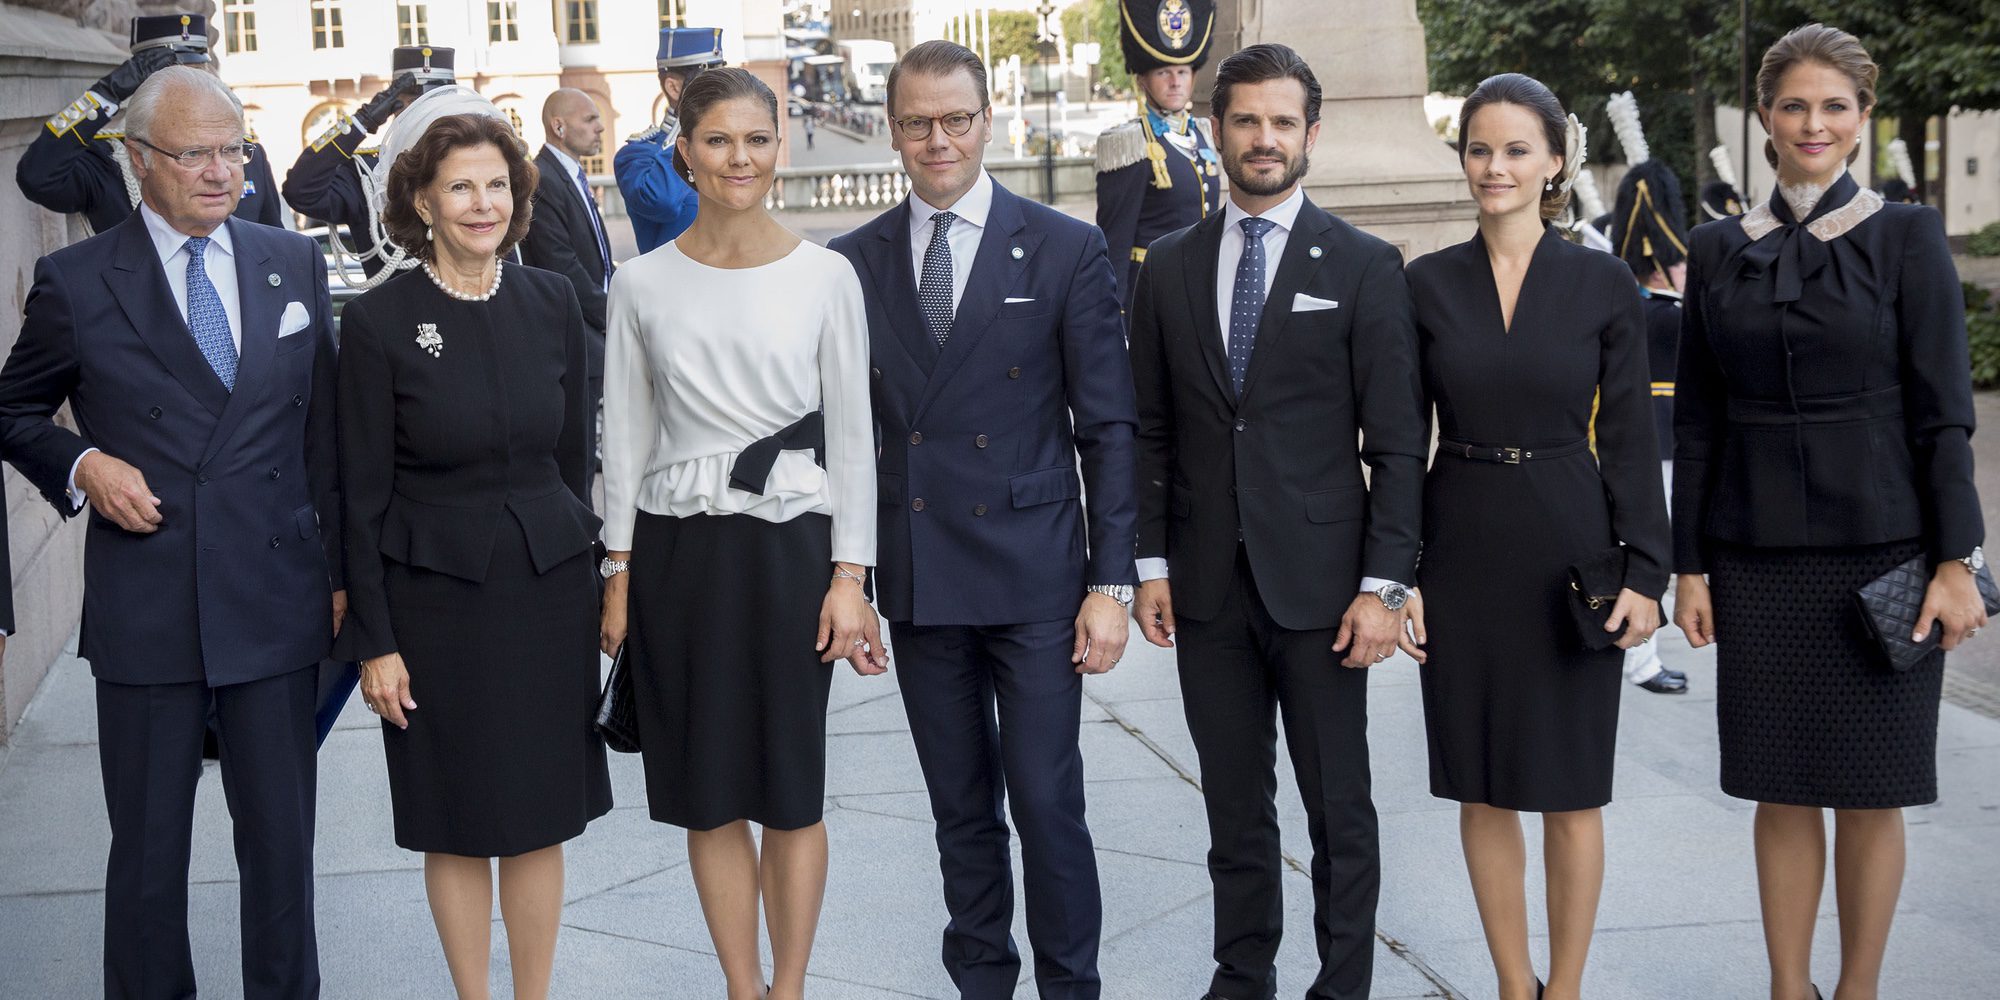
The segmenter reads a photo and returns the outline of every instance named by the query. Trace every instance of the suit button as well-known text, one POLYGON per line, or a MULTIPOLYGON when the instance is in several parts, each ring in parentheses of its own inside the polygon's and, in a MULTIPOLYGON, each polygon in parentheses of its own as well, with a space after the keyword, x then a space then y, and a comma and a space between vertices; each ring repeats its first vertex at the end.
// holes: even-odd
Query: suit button
POLYGON ((986 435, 982 434, 976 436, 974 440, 975 447, 983 449, 987 447, 989 443, 989 439, 986 435))
POLYGON ((871 369, 873 378, 880 380, 884 375, 883 374, 880 368, 871 369))
POLYGON ((984 503, 975 505, 973 512, 976 516, 983 516, 988 512, 988 507, 984 503))
POLYGON ((209 477, 207 477, 205 473, 197 474, 197 485, 207 485, 209 482, 209 477))
POLYGON ((912 432, 909 437, 909 443, 912 445, 920 445, 924 439, 920 432, 912 432))
POLYGON ((276 468, 272 468, 269 473, 269 478, 272 480, 278 480, 280 477, 280 470, 276 468))
POLYGON ((295 394, 293 398, 292 402, 295 407, 299 407, 303 405, 304 399, 301 394, 295 394))
POLYGON ((1009 368, 1008 375, 1009 379, 1016 379, 1020 378, 1022 370, 1018 367, 1009 368))
POLYGON ((161 418, 163 414, 163 410, 159 407, 155 406, 149 410, 148 415, 151 419, 157 420, 161 418))
POLYGON ((269 543, 270 547, 274 549, 280 547, 281 542, 279 536, 272 536, 269 543))
POLYGON ((1228 495, 1234 498, 1237 494, 1237 487, 1232 485, 1228 489, 1228 495))
POLYGON ((1240 432, 1244 431, 1246 429, 1247 425, 1246 421, 1239 418, 1234 423, 1234 430, 1240 432))
POLYGON ((926 501, 922 498, 915 498, 911 504, 911 510, 919 512, 924 510, 926 506, 926 501))

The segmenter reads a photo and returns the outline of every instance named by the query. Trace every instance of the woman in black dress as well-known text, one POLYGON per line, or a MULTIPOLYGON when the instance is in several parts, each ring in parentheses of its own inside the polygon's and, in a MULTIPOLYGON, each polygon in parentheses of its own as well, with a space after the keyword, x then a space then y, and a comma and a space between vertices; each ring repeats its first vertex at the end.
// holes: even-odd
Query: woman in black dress
POLYGON ((1623 649, 1648 640, 1658 622, 1668 535, 1649 395, 1646 333, 1637 287, 1618 258, 1566 242, 1547 221, 1561 213, 1583 154, 1580 131, 1544 85, 1517 73, 1486 80, 1463 105, 1459 151, 1480 215, 1475 238, 1409 264, 1426 393, 1438 412, 1440 445, 1424 488, 1424 545, 1418 581, 1429 624, 1422 678, 1433 794, 1459 801, 1466 861, 1503 998, 1522 1000, 1540 995, 1529 953, 1521 810, 1543 813, 1551 963, 1547 997, 1578 997, 1604 871, 1601 808, 1610 798, 1623 649), (1568 567, 1622 544, 1626 566, 1606 634, 1624 632, 1613 646, 1586 648, 1569 609, 1568 567), (1592 400, 1600 397, 1592 456, 1592 400))
POLYGON ((1900 564, 1920 556, 1931 574, 1917 632, 1943 628, 1942 647, 1949 651, 1986 621, 1972 576, 1984 531, 1968 440, 1974 421, 1961 293, 1938 213, 1925 206, 1890 204, 1847 174, 1873 104, 1877 69, 1851 34, 1810 24, 1786 35, 1765 54, 1758 77, 1759 111, 1780 185, 1767 205, 1694 229, 1677 387, 1674 517, 1678 623, 1696 647, 1718 642, 1718 717, 1723 791, 1756 802, 1756 856, 1774 1000, 1813 999, 1809 961, 1827 854, 1823 809, 1835 810, 1837 895, 1843 935, 1839 998, 1873 998, 1905 865, 1901 808, 1934 802, 1942 653, 1901 674, 1890 669, 1855 612, 1853 592, 1900 564))
MULTIPOLYGON (((612 805, 604 749, 591 724, 598 687, 597 602, 589 555, 597 522, 589 507, 584 326, 574 291, 562 276, 499 260, 525 233, 536 173, 518 139, 490 103, 471 97, 459 113, 440 116, 391 162, 385 220, 398 244, 415 248, 424 265, 354 299, 342 314, 338 412, 350 613, 338 642, 345 658, 362 661, 363 701, 383 718, 396 842, 423 853, 430 904, 459 998, 487 997, 494 857, 517 998, 546 997, 562 907, 563 844, 612 805)), ((418 103, 398 123, 410 128, 431 106, 418 103)))

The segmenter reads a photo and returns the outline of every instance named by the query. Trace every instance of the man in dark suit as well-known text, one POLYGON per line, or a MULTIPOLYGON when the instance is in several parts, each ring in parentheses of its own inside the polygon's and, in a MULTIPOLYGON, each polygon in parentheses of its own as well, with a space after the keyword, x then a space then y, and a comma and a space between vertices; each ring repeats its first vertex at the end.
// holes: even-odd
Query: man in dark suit
POLYGON ((219 725, 223 781, 234 823, 241 887, 243 996, 292 1000, 319 995, 312 864, 316 777, 314 703, 317 661, 326 655, 345 606, 339 585, 331 314, 321 254, 306 237, 229 218, 241 192, 242 106, 213 75, 171 66, 145 81, 128 103, 128 150, 141 183, 142 207, 114 229, 40 259, 17 343, 0 376, 0 451, 67 517, 90 505, 81 652, 97 680, 100 757, 112 838, 105 893, 104 978, 107 998, 182 998, 197 993, 187 931, 187 880, 202 734, 212 705, 219 725), (52 419, 66 401, 75 417, 75 432, 52 419))
POLYGON ((1139 275, 1131 317, 1132 367, 1139 401, 1140 593, 1134 612, 1148 641, 1175 646, 1188 723, 1199 756, 1210 831, 1217 967, 1207 995, 1220 1000, 1269 1000, 1276 992, 1274 960, 1284 927, 1274 773, 1277 709, 1308 817, 1319 972, 1306 997, 1361 1000, 1369 995, 1379 870, 1376 817, 1370 797, 1364 669, 1403 647, 1422 658, 1403 628, 1418 549, 1421 482, 1428 450, 1409 300, 1397 251, 1313 206, 1299 186, 1319 130, 1320 90, 1308 67, 1288 47, 1259 44, 1231 56, 1219 68, 1212 95, 1213 123, 1232 190, 1224 211, 1155 242, 1139 275))
POLYGON ((1082 674, 1108 671, 1124 652, 1133 574, 1134 518, 1132 450, 1135 413, 1117 296, 1103 238, 1095 228, 1015 196, 995 183, 980 165, 992 128, 983 63, 962 45, 933 40, 908 51, 887 83, 892 142, 913 182, 909 200, 829 245, 852 260, 867 293, 875 412, 880 436, 878 602, 889 623, 905 704, 934 811, 949 921, 943 939, 943 963, 964 1000, 1013 998, 1021 961, 1010 933, 1014 898, 1004 803, 1009 795, 1024 860, 1028 930, 1041 997, 1095 999, 1101 989, 1097 966, 1101 909, 1078 743, 1082 674))
POLYGON ((542 112, 546 141, 535 161, 539 174, 534 199, 534 223, 519 249, 524 264, 563 274, 574 287, 585 318, 591 414, 590 453, 596 454, 596 420, 602 397, 608 283, 615 268, 611 261, 608 235, 580 159, 600 153, 605 122, 591 97, 580 89, 562 88, 549 95, 542 112))

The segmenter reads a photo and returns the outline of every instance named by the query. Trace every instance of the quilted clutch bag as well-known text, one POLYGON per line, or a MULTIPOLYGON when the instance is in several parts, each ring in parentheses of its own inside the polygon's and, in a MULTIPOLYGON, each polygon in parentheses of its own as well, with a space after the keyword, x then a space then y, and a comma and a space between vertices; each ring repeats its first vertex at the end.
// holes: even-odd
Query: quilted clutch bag
POLYGON ((633 683, 627 664, 627 645, 620 645, 603 691, 595 719, 595 725, 609 749, 622 753, 636 753, 640 750, 633 683))
MULTIPOLYGON (((1932 574, 1926 556, 1920 555, 1896 567, 1856 591, 1854 596, 1864 623, 1893 670, 1900 672, 1912 669, 1940 645, 1943 629, 1935 626, 1921 643, 1911 640, 1932 574)), ((1988 616, 2000 614, 2000 588, 1989 569, 1983 565, 1975 573, 1975 583, 1988 616)))

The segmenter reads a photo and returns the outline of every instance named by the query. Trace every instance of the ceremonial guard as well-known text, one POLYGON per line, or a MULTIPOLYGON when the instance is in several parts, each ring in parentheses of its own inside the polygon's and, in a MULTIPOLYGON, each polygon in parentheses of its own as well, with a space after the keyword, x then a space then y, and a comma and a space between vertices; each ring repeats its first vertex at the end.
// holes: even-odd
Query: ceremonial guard
POLYGON ((699 196, 674 164, 674 144, 680 130, 676 110, 684 87, 698 72, 724 64, 720 28, 662 28, 659 34, 657 65, 665 107, 664 120, 630 137, 614 157, 613 170, 641 253, 648 252, 676 238, 693 223, 699 196))
POLYGON ((404 255, 381 232, 379 196, 371 199, 370 188, 386 189, 387 176, 371 180, 379 157, 375 150, 362 148, 367 138, 424 93, 455 83, 455 52, 450 48, 425 45, 396 47, 392 56, 391 82, 352 115, 341 111, 328 129, 301 152, 284 181, 283 196, 294 209, 335 229, 345 225, 349 234, 345 244, 332 232, 329 239, 348 284, 368 287, 385 267, 394 266, 404 255), (350 255, 359 262, 369 281, 360 283, 351 277, 350 255))
POLYGON ((1222 186, 1221 168, 1208 121, 1190 114, 1194 76, 1206 60, 1215 14, 1213 0, 1121 0, 1121 49, 1140 93, 1140 116, 1103 131, 1097 141, 1097 225, 1105 234, 1121 303, 1129 309, 1134 281, 1151 243, 1160 236, 1190 226, 1220 209, 1222 186))
MULTIPOLYGON (((166 65, 206 65, 210 49, 205 16, 185 14, 133 17, 130 29, 130 57, 50 120, 17 162, 17 184, 29 200, 53 212, 83 214, 94 232, 103 233, 130 215, 137 203, 139 188, 123 146, 122 118, 118 130, 106 126, 145 79, 166 65)), ((252 135, 252 154, 244 169, 244 183, 235 216, 266 225, 282 226, 282 210, 268 161, 257 152, 252 135)))
POLYGON ((1718 220, 1742 215, 1744 210, 1734 167, 1726 146, 1716 146, 1710 150, 1710 160, 1715 169, 1716 179, 1702 186, 1699 201, 1704 221, 1718 220))

